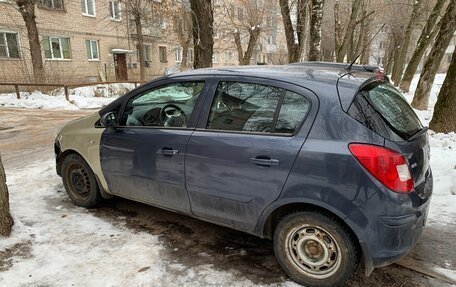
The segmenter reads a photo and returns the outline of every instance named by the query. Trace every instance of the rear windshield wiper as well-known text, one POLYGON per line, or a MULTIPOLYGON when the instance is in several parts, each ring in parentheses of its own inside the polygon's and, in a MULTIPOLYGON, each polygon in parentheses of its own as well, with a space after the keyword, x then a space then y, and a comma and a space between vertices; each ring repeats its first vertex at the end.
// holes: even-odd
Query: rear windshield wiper
POLYGON ((429 127, 423 127, 423 128, 419 130, 412 135, 406 140, 408 141, 412 141, 414 140, 424 133, 427 132, 428 128, 429 127))

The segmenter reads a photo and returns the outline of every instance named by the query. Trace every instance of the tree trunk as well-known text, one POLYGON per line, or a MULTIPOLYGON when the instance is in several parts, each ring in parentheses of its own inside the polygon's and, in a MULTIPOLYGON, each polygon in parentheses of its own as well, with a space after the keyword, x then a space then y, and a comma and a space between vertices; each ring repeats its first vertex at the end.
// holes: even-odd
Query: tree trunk
POLYGON ((240 32, 238 31, 237 31, 233 33, 234 38, 237 51, 238 57, 238 61, 240 66, 243 60, 243 50, 240 36, 240 32))
POLYGON ((434 108, 434 111, 432 119, 430 123, 430 128, 437 132, 441 132, 445 133, 456 132, 456 84, 455 86, 456 78, 456 49, 455 49, 452 56, 452 60, 445 79, 438 96, 437 102, 434 108))
POLYGON ((405 63, 409 46, 413 27, 418 18, 420 12, 421 2, 420 0, 414 0, 414 2, 411 16, 405 29, 400 48, 398 57, 394 64, 391 78, 395 85, 398 86, 402 75, 404 63, 405 63))
POLYGON ((134 19, 136 28, 137 38, 137 47, 139 55, 139 59, 140 65, 139 63, 140 73, 140 80, 143 81, 145 80, 145 57, 144 42, 142 30, 141 15, 139 8, 137 8, 134 14, 134 19))
POLYGON ((342 42, 339 47, 336 47, 336 61, 339 62, 344 62, 344 59, 347 53, 348 48, 350 44, 352 41, 353 36, 355 27, 356 27, 356 20, 359 8, 360 0, 354 0, 352 4, 351 14, 350 17, 342 42))
POLYGON ((310 46, 309 51, 309 61, 319 61, 321 56, 320 48, 321 44, 321 25, 323 16, 323 12, 324 0, 312 0, 312 11, 310 21, 310 38, 309 42, 310 46))
POLYGON ((452 0, 449 4, 441 22, 441 26, 433 47, 429 54, 420 77, 416 91, 411 105, 415 108, 421 110, 426 110, 428 106, 429 97, 432 85, 439 66, 443 57, 456 29, 456 25, 454 23, 454 19, 456 19, 456 1, 452 0))
POLYGON ((190 0, 191 8, 193 12, 192 14, 193 32, 194 54, 194 69, 212 67, 213 45, 214 44, 213 37, 213 12, 211 4, 211 0, 190 0))
POLYGON ((435 23, 446 0, 437 0, 432 12, 428 19, 426 24, 422 31, 416 46, 414 53, 413 53, 404 73, 403 77, 399 86, 401 90, 405 92, 409 92, 411 82, 419 64, 427 48, 434 38, 437 33, 440 26, 440 22, 434 29, 435 23))
POLYGON ((10 214, 9 203, 9 196, 8 189, 6 183, 6 178, 0 154, 0 236, 9 236, 14 222, 10 214))
POLYGON ((296 44, 295 31, 292 24, 290 12, 289 1, 287 0, 279 0, 284 28, 287 46, 288 54, 288 62, 291 63, 297 62, 300 60, 303 47, 305 39, 306 21, 306 0, 298 0, 297 22, 296 33, 298 40, 296 44))
POLYGON ((30 49, 32 64, 33 74, 35 83, 44 83, 46 78, 42 55, 40 39, 36 21, 35 8, 36 0, 17 0, 16 3, 19 7, 19 11, 25 23, 27 31, 30 49))
POLYGON ((187 42, 185 42, 183 46, 182 44, 182 57, 180 67, 181 72, 187 68, 188 58, 188 53, 189 41, 187 42))

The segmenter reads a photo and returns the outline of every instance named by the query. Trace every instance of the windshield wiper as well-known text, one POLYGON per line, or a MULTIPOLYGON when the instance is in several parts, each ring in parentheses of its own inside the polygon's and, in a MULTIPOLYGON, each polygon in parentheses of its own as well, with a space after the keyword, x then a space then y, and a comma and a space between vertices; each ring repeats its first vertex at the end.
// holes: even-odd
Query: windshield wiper
POLYGON ((424 126, 426 127, 424 127, 416 132, 407 139, 407 141, 412 141, 414 140, 424 133, 427 132, 428 128, 428 127, 424 126))

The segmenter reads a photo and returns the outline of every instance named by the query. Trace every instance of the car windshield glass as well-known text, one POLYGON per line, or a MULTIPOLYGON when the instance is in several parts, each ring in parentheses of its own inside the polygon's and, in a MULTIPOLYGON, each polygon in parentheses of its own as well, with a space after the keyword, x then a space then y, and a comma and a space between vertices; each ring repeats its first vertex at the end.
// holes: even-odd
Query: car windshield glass
POLYGON ((418 117, 402 95, 402 94, 389 84, 379 84, 372 87, 372 85, 366 92, 366 96, 369 102, 382 117, 394 132, 406 140, 423 128, 423 127, 418 117))

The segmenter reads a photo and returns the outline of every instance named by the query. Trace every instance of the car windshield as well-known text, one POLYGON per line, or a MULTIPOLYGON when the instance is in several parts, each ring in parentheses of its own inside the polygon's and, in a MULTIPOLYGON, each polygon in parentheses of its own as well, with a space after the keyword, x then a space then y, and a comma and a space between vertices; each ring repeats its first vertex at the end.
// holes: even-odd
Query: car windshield
POLYGON ((389 84, 382 83, 374 86, 370 86, 366 91, 365 95, 369 102, 373 107, 382 117, 386 123, 393 131, 404 139, 408 139, 423 128, 423 127, 419 119, 413 110, 407 102, 401 93, 389 84))

